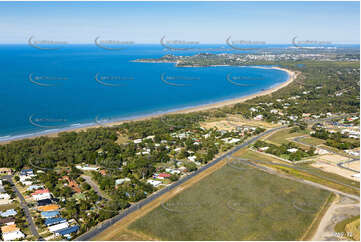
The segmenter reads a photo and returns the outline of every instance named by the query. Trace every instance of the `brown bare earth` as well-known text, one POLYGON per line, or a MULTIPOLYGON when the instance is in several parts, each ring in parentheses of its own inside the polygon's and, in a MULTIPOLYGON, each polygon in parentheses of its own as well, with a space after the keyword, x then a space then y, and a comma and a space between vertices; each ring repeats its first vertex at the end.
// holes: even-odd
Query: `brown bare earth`
POLYGON ((318 168, 326 172, 328 172, 336 174, 352 180, 358 181, 361 179, 351 176, 358 173, 354 172, 341 168, 336 165, 326 163, 322 162, 315 162, 310 165, 317 168, 318 168))
POLYGON ((244 119, 243 117, 234 115, 229 115, 225 120, 224 118, 217 120, 213 120, 205 122, 201 122, 201 127, 208 129, 212 128, 216 128, 220 130, 225 130, 230 131, 236 129, 237 126, 250 126, 254 127, 273 128, 278 126, 280 125, 268 123, 267 122, 254 120, 244 119))
POLYGON ((344 166, 360 172, 360 160, 359 160, 357 161, 356 161, 349 163, 344 164, 344 166))
POLYGON ((318 156, 317 161, 329 163, 338 164, 338 163, 350 160, 350 158, 335 154, 325 154, 327 155, 322 155, 318 156))

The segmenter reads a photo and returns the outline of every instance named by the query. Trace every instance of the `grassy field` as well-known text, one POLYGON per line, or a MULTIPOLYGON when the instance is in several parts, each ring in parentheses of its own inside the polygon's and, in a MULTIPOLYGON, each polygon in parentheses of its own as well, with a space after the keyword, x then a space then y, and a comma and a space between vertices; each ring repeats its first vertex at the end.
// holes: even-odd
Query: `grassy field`
POLYGON ((313 137, 303 137, 305 138, 301 138, 300 141, 307 144, 312 145, 319 145, 325 143, 325 141, 321 139, 313 137))
MULTIPOLYGON (((313 167, 307 164, 300 164, 294 167, 299 168, 305 170, 304 172, 294 169, 288 167, 274 166, 270 165, 270 167, 278 168, 278 170, 286 173, 303 179, 308 180, 325 185, 329 187, 333 188, 349 193, 359 195, 360 193, 359 187, 360 183, 356 181, 348 179, 342 176, 333 173, 329 173, 313 167)), ((236 153, 235 156, 247 159, 254 161, 262 161, 278 163, 289 165, 289 164, 277 159, 273 157, 262 154, 249 150, 243 150, 236 153)))
POLYGON ((282 129, 282 130, 275 132, 271 135, 265 138, 264 140, 268 142, 270 142, 277 145, 290 143, 291 141, 287 139, 291 138, 301 136, 306 134, 306 132, 298 132, 290 133, 290 129, 282 129))
POLYGON ((128 226, 129 230, 160 240, 296 240, 302 237, 309 228, 319 211, 320 207, 324 205, 330 194, 329 192, 296 182, 271 175, 251 167, 234 163, 223 167, 154 209, 128 226))

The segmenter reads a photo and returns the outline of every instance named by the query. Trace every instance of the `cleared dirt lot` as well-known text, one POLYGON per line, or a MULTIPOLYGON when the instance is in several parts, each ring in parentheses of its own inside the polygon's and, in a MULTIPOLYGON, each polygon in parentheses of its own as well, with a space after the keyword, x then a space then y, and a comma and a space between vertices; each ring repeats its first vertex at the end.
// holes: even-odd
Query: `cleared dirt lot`
POLYGON ((352 169, 360 172, 360 160, 359 160, 357 161, 356 161, 349 163, 344 164, 345 167, 350 168, 352 169))
POLYGON ((326 172, 328 172, 336 174, 352 180, 359 181, 360 179, 351 176, 357 173, 338 167, 338 166, 335 165, 322 162, 315 162, 310 165, 313 167, 318 168, 326 172))
POLYGON ((254 120, 248 120, 243 118, 239 116, 231 115, 233 116, 228 116, 226 119, 212 120, 205 122, 201 122, 201 127, 209 129, 212 128, 216 128, 220 130, 225 130, 230 131, 234 129, 238 126, 245 126, 243 125, 257 127, 271 128, 279 126, 280 125, 275 124, 271 124, 266 122, 254 120))
POLYGON ((315 161, 327 163, 338 164, 338 163, 350 160, 350 158, 335 154, 328 154, 324 155, 321 155, 314 159, 315 161))

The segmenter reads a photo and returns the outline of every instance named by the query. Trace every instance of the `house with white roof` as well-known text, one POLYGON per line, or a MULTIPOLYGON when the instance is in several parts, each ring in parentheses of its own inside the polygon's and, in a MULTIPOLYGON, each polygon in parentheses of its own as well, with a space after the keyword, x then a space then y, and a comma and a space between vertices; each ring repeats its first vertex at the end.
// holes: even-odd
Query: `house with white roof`
POLYGON ((191 156, 187 157, 187 159, 193 162, 195 162, 196 158, 196 156, 192 155, 194 156, 191 156))
POLYGON ((286 150, 289 151, 287 152, 294 153, 298 151, 298 149, 296 148, 291 148, 286 150))
POLYGON ((160 181, 159 181, 148 179, 147 182, 148 183, 154 186, 155 187, 157 187, 163 183, 160 181))
POLYGON ((24 238, 26 236, 19 230, 17 231, 15 231, 7 233, 3 233, 2 236, 4 241, 12 241, 24 238))
POLYGON ((49 226, 48 228, 50 232, 54 232, 62 229, 68 228, 69 226, 68 222, 62 222, 64 223, 55 224, 57 225, 49 226))
POLYGON ((138 144, 142 142, 142 139, 137 139, 133 141, 135 144, 138 144))
POLYGON ((32 195, 32 198, 36 200, 37 201, 45 199, 51 199, 51 194, 49 193, 44 193, 40 194, 36 194, 32 195))
POLYGON ((131 180, 132 179, 125 177, 127 178, 123 178, 115 180, 115 185, 120 185, 124 183, 125 182, 130 182, 131 180))

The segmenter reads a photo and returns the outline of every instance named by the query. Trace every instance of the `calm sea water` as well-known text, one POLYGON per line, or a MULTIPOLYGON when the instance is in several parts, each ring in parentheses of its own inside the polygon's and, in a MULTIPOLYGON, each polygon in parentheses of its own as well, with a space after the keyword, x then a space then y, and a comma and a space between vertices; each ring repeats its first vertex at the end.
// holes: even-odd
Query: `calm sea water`
MULTIPOLYGON (((171 63, 139 63, 131 61, 140 58, 157 58, 170 53, 158 45, 140 45, 117 51, 105 50, 92 45, 67 46, 61 49, 53 50, 40 50, 27 45, 1 45, 0 50, 0 62, 1 66, 0 79, 0 141, 20 137, 24 137, 39 133, 46 133, 77 126, 84 126, 96 123, 124 119, 156 113, 160 113, 244 96, 262 91, 287 80, 288 75, 284 71, 246 67, 233 67, 225 66, 192 68, 188 67, 176 67, 171 63)), ((175 55, 192 55, 197 52, 176 52, 175 55)))

